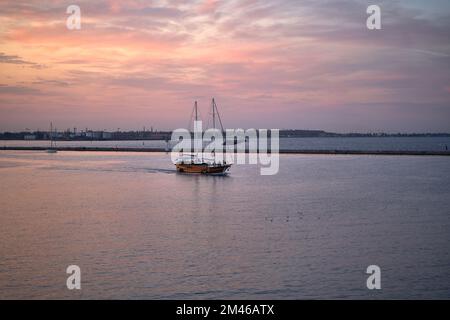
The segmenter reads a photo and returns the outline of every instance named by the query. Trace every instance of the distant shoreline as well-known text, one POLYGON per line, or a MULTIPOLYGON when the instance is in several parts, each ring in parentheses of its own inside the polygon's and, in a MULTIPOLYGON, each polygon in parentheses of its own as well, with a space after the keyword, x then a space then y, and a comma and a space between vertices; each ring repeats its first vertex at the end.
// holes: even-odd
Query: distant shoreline
MULTIPOLYGON (((450 151, 409 151, 373 150, 280 150, 279 154, 312 154, 321 155, 319 154, 328 155, 384 155, 399 156, 403 155, 412 156, 450 156, 450 151)), ((147 152, 151 153, 158 152, 167 152, 167 150, 163 148, 137 148, 115 147, 57 147, 57 151, 80 151, 103 152, 147 152)), ((23 151, 44 151, 48 149, 47 147, 35 147, 25 146, 21 147, 3 146, 0 150, 23 151)))
MULTIPOLYGON (((107 131, 97 131, 87 130, 85 131, 67 130, 60 132, 53 132, 53 140, 58 141, 131 141, 135 140, 142 141, 171 140, 172 131, 117 131, 113 132, 107 131)), ((381 132, 377 133, 359 133, 355 132, 341 133, 337 133, 320 130, 308 130, 286 129, 281 129, 279 132, 279 138, 406 138, 411 137, 415 138, 422 137, 426 138, 431 137, 450 137, 450 133, 443 132, 415 133, 385 133, 381 132)), ((50 133, 46 131, 24 131, 20 132, 0 132, 0 140, 5 140, 44 141, 50 139, 50 133)))

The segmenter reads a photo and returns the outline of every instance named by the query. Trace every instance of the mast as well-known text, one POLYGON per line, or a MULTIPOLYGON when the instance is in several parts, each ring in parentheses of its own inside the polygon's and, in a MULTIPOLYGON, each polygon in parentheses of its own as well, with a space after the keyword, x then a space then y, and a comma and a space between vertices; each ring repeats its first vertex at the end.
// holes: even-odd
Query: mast
MULTIPOLYGON (((213 125, 213 129, 216 129, 216 114, 219 121, 221 132, 223 136, 225 134, 223 126, 217 106, 213 97, 212 99, 212 107, 213 125)), ((215 149, 212 153, 215 155, 215 149)), ((215 156, 214 158, 214 163, 216 163, 215 161, 215 156)))
POLYGON ((213 97, 212 101, 212 105, 213 121, 213 129, 215 129, 215 101, 213 97))
MULTIPOLYGON (((195 101, 194 106, 195 119, 194 124, 194 150, 195 148, 196 143, 195 140, 196 137, 195 132, 196 124, 195 124, 198 120, 198 106, 197 101, 195 101)), ((203 152, 201 152, 201 157, 203 163, 203 152)), ((198 157, 198 152, 197 155, 198 157)), ((192 162, 192 157, 191 160, 192 162)))
POLYGON ((49 147, 53 148, 53 130, 52 121, 50 124, 50 134, 51 146, 49 147))
POLYGON ((195 111, 195 121, 198 121, 198 114, 197 101, 195 101, 194 109, 195 111))
POLYGON ((215 101, 214 97, 212 100, 213 118, 213 127, 215 130, 215 117, 217 112, 217 118, 218 118, 222 133, 224 133, 224 130, 220 115, 219 111, 218 110, 217 106, 215 102, 215 101))

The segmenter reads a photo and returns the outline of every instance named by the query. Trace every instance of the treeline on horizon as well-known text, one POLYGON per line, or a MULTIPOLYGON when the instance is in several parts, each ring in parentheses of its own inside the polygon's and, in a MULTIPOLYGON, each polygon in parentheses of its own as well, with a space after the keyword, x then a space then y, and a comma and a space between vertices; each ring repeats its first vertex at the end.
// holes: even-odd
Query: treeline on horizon
MULTIPOLYGON (((86 131, 67 130, 59 132, 37 131, 5 132, 0 132, 0 140, 48 140, 52 138, 55 140, 91 141, 92 140, 170 140, 172 131, 96 131, 86 130, 86 131)), ((382 132, 376 133, 360 133, 356 132, 344 133, 335 133, 318 130, 284 129, 279 131, 280 138, 319 137, 450 137, 450 133, 386 133, 382 132)))

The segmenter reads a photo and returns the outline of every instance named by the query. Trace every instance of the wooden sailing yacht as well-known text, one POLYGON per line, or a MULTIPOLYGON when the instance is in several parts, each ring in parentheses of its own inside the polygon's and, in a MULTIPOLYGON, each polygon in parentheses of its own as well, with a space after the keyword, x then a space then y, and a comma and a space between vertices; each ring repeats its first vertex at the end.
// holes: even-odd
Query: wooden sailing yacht
MULTIPOLYGON (((179 158, 175 164, 178 172, 189 173, 203 174, 220 175, 225 175, 229 170, 232 164, 227 164, 224 160, 223 163, 216 163, 214 158, 212 161, 205 161, 202 155, 199 159, 198 155, 190 154, 188 155, 183 155, 179 158)), ((218 119, 221 127, 222 133, 224 132, 222 122, 214 99, 213 97, 212 103, 213 128, 215 128, 216 122, 216 115, 218 119)), ((194 107, 195 121, 199 120, 198 119, 198 110, 197 101, 195 101, 194 107)))

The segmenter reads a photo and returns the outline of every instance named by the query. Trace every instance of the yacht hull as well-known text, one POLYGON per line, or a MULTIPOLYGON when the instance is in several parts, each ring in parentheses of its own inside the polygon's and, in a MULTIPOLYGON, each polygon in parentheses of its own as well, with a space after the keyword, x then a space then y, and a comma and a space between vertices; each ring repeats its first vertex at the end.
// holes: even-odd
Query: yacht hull
POLYGON ((224 165, 212 165, 205 163, 198 164, 194 164, 178 163, 176 166, 178 172, 188 173, 201 174, 225 174, 231 166, 231 165, 228 164, 224 165))

